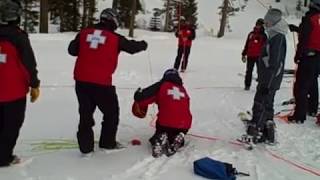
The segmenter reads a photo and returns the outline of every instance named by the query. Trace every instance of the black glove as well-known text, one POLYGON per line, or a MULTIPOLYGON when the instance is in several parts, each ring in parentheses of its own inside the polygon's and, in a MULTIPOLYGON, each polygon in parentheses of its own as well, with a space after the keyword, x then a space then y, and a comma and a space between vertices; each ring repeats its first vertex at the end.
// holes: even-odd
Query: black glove
POLYGON ((298 32, 299 31, 299 27, 293 24, 289 24, 289 26, 288 24, 290 32, 298 32))
POLYGON ((140 87, 135 91, 134 95, 134 99, 135 101, 140 100, 142 95, 141 96, 142 90, 142 88, 140 87))
POLYGON ((269 94, 269 88, 265 87, 261 87, 260 90, 261 94, 264 95, 265 95, 269 94))
POLYGON ((142 42, 141 40, 141 46, 143 50, 146 50, 148 47, 148 43, 147 42, 143 40, 142 42))

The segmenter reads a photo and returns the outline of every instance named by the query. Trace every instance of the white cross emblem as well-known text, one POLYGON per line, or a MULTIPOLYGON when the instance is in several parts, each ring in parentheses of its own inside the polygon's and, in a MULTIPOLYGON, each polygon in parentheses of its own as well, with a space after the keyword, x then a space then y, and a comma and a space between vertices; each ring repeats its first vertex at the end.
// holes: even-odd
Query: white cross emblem
POLYGON ((184 93, 179 91, 179 88, 175 87, 172 88, 174 89, 169 89, 168 91, 168 95, 172 95, 173 99, 175 100, 179 100, 184 97, 185 97, 185 94, 184 93))
POLYGON ((1 46, 0 49, 0 64, 3 63, 3 64, 6 63, 7 59, 7 55, 6 54, 2 54, 1 51, 1 46))
POLYGON ((107 37, 100 35, 102 34, 102 30, 95 30, 93 34, 88 34, 87 39, 87 40, 85 41, 90 42, 90 48, 93 49, 97 49, 100 43, 101 44, 105 44, 106 38, 107 37))

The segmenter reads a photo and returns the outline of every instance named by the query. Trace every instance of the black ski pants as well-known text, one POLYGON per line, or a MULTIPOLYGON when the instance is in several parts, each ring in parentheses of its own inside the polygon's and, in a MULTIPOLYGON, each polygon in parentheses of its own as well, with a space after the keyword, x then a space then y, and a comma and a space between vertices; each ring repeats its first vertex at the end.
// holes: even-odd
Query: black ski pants
POLYGON ((167 133, 168 137, 168 140, 170 144, 173 143, 174 140, 177 135, 181 132, 185 134, 187 134, 188 130, 189 129, 181 129, 168 127, 162 126, 157 123, 156 124, 156 131, 153 136, 149 139, 149 143, 150 141, 151 145, 154 145, 155 143, 157 138, 163 133, 167 133))
POLYGON ((181 63, 182 55, 183 57, 182 63, 181 67, 181 70, 186 70, 188 64, 188 60, 191 49, 191 47, 189 46, 179 46, 178 49, 177 55, 175 61, 174 68, 178 70, 179 70, 179 68, 181 63))
POLYGON ((296 80, 294 90, 294 95, 296 102, 294 103, 296 103, 294 111, 294 115, 295 119, 303 122, 306 118, 306 114, 308 109, 308 105, 311 106, 308 111, 317 109, 318 103, 318 89, 317 84, 318 84, 317 80, 319 72, 320 62, 320 55, 318 52, 315 56, 302 58, 304 59, 299 63, 298 68, 296 74, 296 80), (314 99, 313 101, 311 100, 308 101, 308 95, 314 99))
POLYGON ((258 58, 250 58, 248 57, 246 65, 245 83, 245 87, 250 87, 251 85, 252 79, 252 75, 254 67, 255 63, 256 64, 257 72, 258 75, 258 58))
POLYGON ((20 130, 23 124, 25 116, 26 104, 26 97, 10 102, 6 102, 4 103, 0 102, 0 166, 6 166, 10 164, 13 159, 13 154, 14 148, 18 139, 20 130))
POLYGON ((103 86, 94 84, 79 82, 77 80, 75 88, 78 100, 79 106, 80 121, 78 128, 77 137, 81 153, 88 153, 94 151, 94 133, 92 128, 95 124, 94 117, 94 113, 97 107, 103 114, 103 118, 99 142, 99 147, 102 148, 113 149, 116 145, 116 135, 118 127, 119 119, 119 105, 115 87, 113 86, 103 86))
POLYGON ((252 120, 253 124, 254 122, 258 128, 263 129, 268 119, 269 120, 273 120, 274 114, 274 99, 276 92, 276 90, 268 90, 270 91, 266 94, 264 94, 258 87, 254 98, 254 103, 252 109, 253 115, 252 120))

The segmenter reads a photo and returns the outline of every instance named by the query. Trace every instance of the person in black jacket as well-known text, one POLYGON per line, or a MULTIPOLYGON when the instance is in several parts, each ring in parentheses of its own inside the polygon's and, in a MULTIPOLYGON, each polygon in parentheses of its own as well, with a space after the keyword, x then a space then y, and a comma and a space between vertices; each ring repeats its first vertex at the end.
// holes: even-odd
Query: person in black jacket
POLYGON ((182 20, 179 27, 175 33, 175 35, 178 39, 178 50, 174 65, 174 68, 178 70, 181 66, 181 72, 183 72, 186 70, 188 63, 189 55, 191 50, 192 42, 195 38, 196 36, 195 27, 192 25, 191 25, 189 21, 182 20), (182 64, 180 67, 182 55, 183 57, 182 64))
POLYGON ((280 87, 283 77, 286 53, 287 48, 286 41, 286 35, 288 28, 288 24, 282 18, 282 12, 278 9, 269 9, 264 19, 265 23, 266 31, 268 35, 267 43, 263 50, 260 61, 259 65, 257 90, 254 99, 254 103, 252 109, 252 119, 248 125, 247 132, 244 136, 244 140, 248 140, 251 142, 257 143, 261 142, 274 143, 275 141, 275 137, 274 133, 275 124, 273 119, 274 115, 274 110, 273 105, 276 92, 280 87))
POLYGON ((16 142, 19 136, 20 129, 24 122, 26 106, 26 95, 30 89, 31 102, 35 102, 38 98, 40 93, 39 87, 41 82, 38 78, 38 72, 35 58, 27 33, 23 31, 19 28, 20 18, 22 10, 21 5, 18 1, 10 0, 1 0, 0 5, 0 88, 0 163, 0 167, 13 165, 20 162, 20 158, 13 153, 16 142))
POLYGON ((116 141, 116 136, 119 120, 119 105, 115 87, 112 82, 112 75, 115 71, 117 67, 119 53, 122 51, 132 54, 134 54, 147 49, 147 43, 144 41, 140 41, 128 40, 124 37, 114 32, 119 25, 119 15, 115 10, 108 8, 103 10, 100 16, 100 22, 90 27, 85 28, 81 30, 70 44, 68 50, 70 55, 77 56, 77 59, 74 70, 74 78, 76 82, 76 86, 75 88, 79 104, 80 123, 79 123, 77 135, 80 151, 85 156, 91 156, 94 150, 94 133, 92 127, 95 125, 93 115, 97 106, 103 114, 103 119, 99 143, 99 147, 105 150, 122 148, 122 145, 116 141))
POLYGON ((319 37, 320 29, 319 23, 320 19, 320 0, 311 0, 309 10, 303 18, 301 23, 299 27, 292 26, 291 24, 290 29, 294 31, 298 31, 299 40, 294 60, 298 67, 296 74, 296 81, 294 87, 295 107, 293 115, 288 117, 289 122, 303 123, 306 119, 307 110, 311 114, 309 115, 313 115, 317 112, 318 104, 318 84, 317 80, 319 72, 320 60, 320 35, 319 37), (313 100, 309 100, 309 108, 308 105, 308 94, 313 97, 313 100))

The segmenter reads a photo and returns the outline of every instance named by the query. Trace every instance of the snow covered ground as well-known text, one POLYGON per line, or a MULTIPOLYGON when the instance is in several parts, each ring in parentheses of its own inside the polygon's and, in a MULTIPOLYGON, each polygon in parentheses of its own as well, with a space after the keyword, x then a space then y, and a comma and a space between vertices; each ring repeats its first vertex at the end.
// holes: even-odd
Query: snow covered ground
MULTIPOLYGON (((314 124, 314 119, 309 118, 304 125, 287 124, 277 120, 277 136, 279 144, 273 147, 259 147, 252 151, 248 151, 241 147, 228 142, 234 140, 244 133, 243 123, 238 120, 237 115, 240 111, 250 110, 253 101, 255 81, 250 91, 243 91, 243 78, 237 73, 244 73, 245 66, 240 59, 242 50, 247 33, 251 30, 256 18, 264 15, 266 10, 256 1, 250 0, 246 12, 230 19, 233 32, 229 33, 222 39, 218 39, 201 34, 195 41, 192 49, 188 71, 182 75, 186 86, 191 97, 191 105, 193 116, 193 124, 190 135, 186 137, 188 145, 184 150, 169 158, 165 157, 154 159, 151 155, 148 140, 154 130, 150 125, 156 112, 156 107, 150 107, 148 117, 143 120, 135 118, 131 113, 131 105, 135 88, 144 87, 160 79, 165 69, 172 67, 176 53, 176 40, 173 34, 142 31, 136 31, 137 39, 145 39, 149 44, 148 51, 132 56, 125 54, 121 54, 118 69, 114 76, 120 103, 121 115, 118 136, 120 142, 126 144, 136 138, 142 141, 142 146, 130 146, 122 151, 105 153, 97 149, 93 157, 88 159, 81 158, 77 148, 75 136, 78 122, 77 102, 73 86, 74 82, 72 77, 74 58, 67 55, 67 45, 75 35, 74 33, 42 35, 36 34, 31 36, 33 46, 37 57, 42 84, 40 100, 34 104, 28 104, 27 114, 15 152, 27 161, 19 166, 0 169, 0 180, 137 180, 179 179, 190 180, 204 179, 193 174, 193 161, 206 156, 219 160, 233 163, 239 170, 250 173, 251 177, 239 177, 244 180, 318 180, 320 175, 320 129, 314 124)), ((276 96, 275 107, 277 111, 284 108, 279 104, 284 100, 291 98, 291 79, 287 78, 283 81, 283 86, 276 96)), ((293 68, 292 58, 294 53, 292 33, 287 35, 288 44, 287 68, 293 68)), ((98 140, 101 118, 101 114, 97 111, 95 131, 98 140)), ((209 14, 210 7, 200 3, 208 0, 200 0, 199 5, 200 12, 209 14)), ((119 32, 126 35, 128 31, 120 30, 119 32)), ((204 18, 201 21, 212 21, 204 18)), ((288 21, 296 22, 295 18, 288 21)), ((210 27, 209 23, 202 22, 210 27)))

